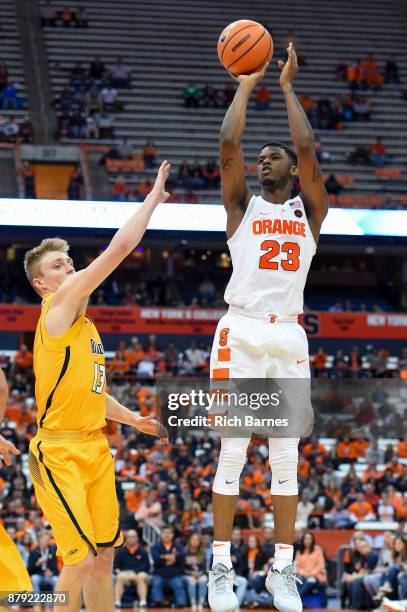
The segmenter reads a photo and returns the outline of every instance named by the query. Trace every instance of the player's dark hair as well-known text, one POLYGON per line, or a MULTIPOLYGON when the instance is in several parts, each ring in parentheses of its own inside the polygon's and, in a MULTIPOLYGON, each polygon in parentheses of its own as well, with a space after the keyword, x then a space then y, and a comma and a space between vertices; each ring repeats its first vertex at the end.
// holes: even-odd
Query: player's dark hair
POLYGON ((278 141, 271 141, 266 143, 261 147, 261 151, 262 150, 267 147, 274 147, 283 149, 287 154, 290 158, 294 165, 297 165, 297 156, 295 152, 285 144, 278 141))

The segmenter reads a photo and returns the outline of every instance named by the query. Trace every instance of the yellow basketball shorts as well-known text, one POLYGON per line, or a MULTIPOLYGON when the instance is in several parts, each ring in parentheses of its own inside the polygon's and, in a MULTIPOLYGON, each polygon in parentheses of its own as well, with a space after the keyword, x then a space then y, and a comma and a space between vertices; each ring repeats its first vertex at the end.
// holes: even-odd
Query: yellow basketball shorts
POLYGON ((2 525, 0 525, 0 591, 7 592, 32 591, 32 586, 31 579, 25 566, 22 558, 16 546, 2 525))
POLYGON ((119 527, 119 512, 115 486, 114 461, 106 438, 100 431, 92 432, 54 432, 39 430, 30 443, 29 454, 29 468, 37 500, 52 528, 59 554, 67 565, 77 564, 85 558, 90 550, 96 555, 98 547, 117 547, 123 544, 123 536, 119 527))

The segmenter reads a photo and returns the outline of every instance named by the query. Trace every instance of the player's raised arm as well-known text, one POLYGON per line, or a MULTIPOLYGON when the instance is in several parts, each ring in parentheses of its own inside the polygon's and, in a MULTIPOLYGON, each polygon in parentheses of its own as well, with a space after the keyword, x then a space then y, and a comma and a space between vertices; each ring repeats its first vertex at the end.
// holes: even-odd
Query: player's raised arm
POLYGON ((281 70, 280 79, 280 85, 285 98, 291 135, 298 157, 298 168, 301 186, 302 197, 308 213, 308 219, 314 238, 318 240, 322 223, 327 214, 329 203, 328 198, 319 164, 315 154, 315 139, 313 130, 301 105, 293 89, 293 82, 298 71, 297 55, 291 42, 288 48, 288 58, 287 62, 278 61, 281 70))
POLYGON ((166 160, 161 165, 153 188, 139 208, 115 234, 107 249, 86 268, 68 277, 56 291, 52 304, 53 308, 66 301, 77 305, 94 291, 138 245, 144 234, 152 214, 159 203, 166 201, 169 195, 165 190, 165 183, 169 175, 170 165, 166 160))
POLYGON ((245 127, 248 102, 255 86, 262 80, 267 68, 267 63, 260 71, 251 75, 242 75, 235 77, 239 84, 235 97, 224 118, 220 132, 220 163, 222 198, 225 207, 228 214, 227 229, 228 236, 232 235, 237 228, 243 216, 252 195, 245 178, 245 165, 241 142, 245 127))

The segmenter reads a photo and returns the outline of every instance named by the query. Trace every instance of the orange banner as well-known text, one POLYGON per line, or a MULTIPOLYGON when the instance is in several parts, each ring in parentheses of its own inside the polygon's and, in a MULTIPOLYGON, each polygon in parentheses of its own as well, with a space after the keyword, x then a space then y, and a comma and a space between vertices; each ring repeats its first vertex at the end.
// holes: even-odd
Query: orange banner
MULTIPOLYGON (((101 333, 145 334, 194 335, 213 335, 218 321, 226 310, 219 309, 139 307, 89 307, 88 312, 101 333)), ((351 313, 308 312, 304 316, 304 326, 309 337, 324 338, 384 339, 405 340, 407 336, 407 314, 399 313, 351 313)), ((0 305, 0 332, 27 332, 35 330, 40 310, 39 306, 15 305, 0 305)))

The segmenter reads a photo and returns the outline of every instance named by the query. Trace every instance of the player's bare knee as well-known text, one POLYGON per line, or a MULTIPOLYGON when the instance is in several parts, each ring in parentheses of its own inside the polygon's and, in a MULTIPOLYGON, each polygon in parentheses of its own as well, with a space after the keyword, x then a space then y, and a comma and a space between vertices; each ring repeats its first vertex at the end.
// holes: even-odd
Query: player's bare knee
POLYGON ((105 573, 111 573, 113 564, 114 554, 114 550, 112 546, 107 548, 97 548, 97 556, 95 559, 95 568, 98 572, 105 573))
POLYGON ((81 561, 77 563, 72 565, 67 565, 63 567, 67 570, 72 574, 76 574, 80 577, 83 578, 94 569, 95 565, 95 556, 89 552, 85 558, 81 561))

